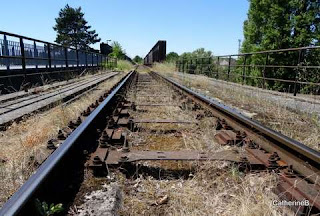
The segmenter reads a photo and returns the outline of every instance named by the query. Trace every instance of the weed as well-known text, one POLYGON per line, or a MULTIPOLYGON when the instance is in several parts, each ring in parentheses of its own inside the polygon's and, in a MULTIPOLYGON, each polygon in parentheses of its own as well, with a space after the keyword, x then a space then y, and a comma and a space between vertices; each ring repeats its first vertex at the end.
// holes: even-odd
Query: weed
POLYGON ((38 198, 37 200, 36 198, 35 203, 38 213, 42 216, 50 216, 63 211, 63 205, 61 203, 57 204, 53 204, 52 202, 49 206, 45 201, 41 202, 38 198))

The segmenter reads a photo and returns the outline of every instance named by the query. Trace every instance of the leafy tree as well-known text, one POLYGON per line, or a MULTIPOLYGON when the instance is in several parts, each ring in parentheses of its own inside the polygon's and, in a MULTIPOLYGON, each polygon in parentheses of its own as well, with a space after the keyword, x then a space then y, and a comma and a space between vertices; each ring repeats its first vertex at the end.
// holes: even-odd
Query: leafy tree
POLYGON ((133 61, 139 64, 141 64, 143 61, 142 57, 141 57, 137 55, 133 58, 133 61))
POLYGON ((212 57, 212 53, 211 51, 207 51, 203 48, 199 48, 192 52, 192 55, 196 58, 205 58, 212 57))
POLYGON ((108 56, 119 59, 124 59, 126 54, 119 42, 115 41, 114 41, 111 46, 112 46, 112 51, 108 56))
POLYGON ((245 39, 242 47, 242 51, 247 52, 259 50, 277 49, 315 45, 319 42, 318 39, 320 35, 320 5, 319 1, 315 0, 250 0, 250 6, 248 14, 248 18, 244 23, 244 35, 245 39))
MULTIPOLYGON (((263 50, 278 49, 318 45, 320 36, 320 4, 318 0, 250 0, 250 5, 248 13, 248 18, 244 23, 244 41, 242 45, 242 52, 251 52, 263 50)), ((292 65, 297 64, 298 52, 287 52, 289 53, 269 54, 269 64, 276 65, 292 65)), ((274 69, 266 69, 266 76, 284 79, 294 79, 296 72, 287 68, 276 68, 274 69)), ((306 65, 319 61, 319 57, 315 58, 317 51, 311 51, 303 54, 306 65)), ((264 64, 265 60, 265 55, 255 55, 247 59, 247 64, 264 64)), ((288 87, 287 84, 269 81, 268 84, 275 89, 281 90, 288 87)), ((262 71, 257 70, 250 71, 250 75, 256 75, 261 76, 262 71)), ((239 63, 243 62, 243 58, 240 58, 239 63)), ((313 76, 320 76, 313 72, 313 76)))
POLYGON ((181 54, 179 60, 183 61, 182 62, 182 66, 180 63, 179 70, 182 71, 186 71, 189 73, 203 73, 208 75, 212 70, 213 65, 211 63, 209 58, 213 57, 213 55, 211 51, 207 51, 203 48, 198 48, 200 49, 197 49, 192 52, 186 52, 181 54))
POLYGON ((175 52, 171 52, 167 54, 166 57, 166 61, 169 62, 174 62, 179 59, 179 55, 175 52))
POLYGON ((211 51, 207 51, 203 48, 199 48, 197 49, 192 52, 187 52, 183 53, 180 55, 180 59, 187 59, 204 58, 208 58, 213 56, 213 55, 211 51))
POLYGON ((296 47, 301 46, 306 46, 315 45, 319 44, 320 28, 320 2, 317 0, 291 0, 290 2, 291 12, 291 25, 292 29, 291 36, 291 41, 292 45, 296 47))
POLYGON ((72 8, 67 4, 64 8, 60 10, 58 18, 56 18, 56 25, 52 28, 57 32, 57 36, 55 42, 67 46, 72 46, 76 48, 83 49, 88 49, 90 44, 93 44, 101 40, 95 30, 90 30, 91 26, 89 26, 87 21, 84 18, 84 14, 81 10, 81 7, 77 8, 72 8))

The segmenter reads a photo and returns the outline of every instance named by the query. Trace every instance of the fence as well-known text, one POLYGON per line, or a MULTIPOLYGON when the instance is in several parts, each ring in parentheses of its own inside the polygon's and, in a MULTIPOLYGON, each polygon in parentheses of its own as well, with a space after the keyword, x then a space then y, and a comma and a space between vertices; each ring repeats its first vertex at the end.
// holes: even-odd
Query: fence
POLYGON ((108 57, 98 52, 93 52, 60 45, 11 33, 0 31, 0 94, 3 94, 24 89, 24 91, 34 85, 44 84, 51 80, 61 80, 70 78, 80 73, 85 69, 97 69, 103 65, 109 68, 115 68, 118 60, 108 57))
POLYGON ((49 73, 59 72, 82 67, 100 67, 104 62, 108 62, 109 65, 117 61, 99 53, 62 46, 57 44, 51 43, 6 32, 0 31, 0 77, 21 76, 28 76, 40 71, 45 71, 49 73))
POLYGON ((320 94, 320 46, 312 46, 310 47, 304 47, 285 49, 263 51, 257 52, 236 54, 202 58, 184 59, 176 61, 176 69, 179 71, 195 74, 203 74, 213 78, 255 86, 267 89, 277 90, 284 92, 290 92, 295 95, 298 93, 305 93, 320 94))

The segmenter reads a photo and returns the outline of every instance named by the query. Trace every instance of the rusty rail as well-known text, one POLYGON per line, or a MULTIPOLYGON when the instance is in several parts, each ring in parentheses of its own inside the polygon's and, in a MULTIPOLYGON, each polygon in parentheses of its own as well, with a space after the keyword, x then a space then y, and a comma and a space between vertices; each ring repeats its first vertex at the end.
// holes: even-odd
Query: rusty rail
POLYGON ((201 104, 210 109, 219 120, 222 128, 239 132, 239 135, 231 131, 234 134, 220 134, 226 132, 222 129, 217 140, 224 141, 228 144, 236 145, 238 141, 246 144, 246 151, 264 164, 269 169, 277 169, 283 181, 278 187, 279 191, 289 197, 298 199, 303 197, 311 202, 316 209, 320 210, 320 185, 319 181, 320 177, 320 152, 310 148, 307 146, 282 134, 264 126, 258 122, 251 119, 243 115, 234 109, 226 106, 210 98, 204 96, 187 88, 171 79, 163 76, 158 73, 153 72, 152 74, 155 78, 163 80, 173 87, 197 101, 201 104))
MULTIPOLYGON (((109 94, 93 111, 89 110, 90 115, 88 115, 85 119, 66 139, 46 160, 38 169, 36 173, 32 175, 8 201, 3 206, 0 211, 0 215, 16 215, 20 214, 29 215, 33 215, 34 211, 34 207, 32 202, 35 198, 35 195, 44 191, 48 191, 51 189, 47 185, 58 184, 59 179, 54 179, 55 183, 48 184, 49 177, 52 177, 53 173, 62 172, 62 171, 67 164, 63 164, 69 159, 70 161, 70 152, 75 151, 76 147, 79 148, 77 153, 79 154, 79 149, 83 149, 85 136, 90 131, 95 130, 102 115, 120 90, 123 89, 134 73, 135 72, 130 72, 109 94), (61 168, 57 172, 57 167, 61 168), (62 163, 63 167, 60 167, 62 163)), ((83 114, 86 116, 87 112, 83 114)))
MULTIPOLYGON (((245 150, 244 155, 228 151, 215 153, 210 155, 204 152, 188 151, 171 152, 157 151, 140 151, 130 150, 126 137, 122 132, 122 127, 127 127, 130 131, 135 131, 134 123, 186 123, 178 120, 145 120, 131 119, 128 109, 136 110, 136 104, 128 102, 120 92, 134 82, 128 82, 137 77, 132 71, 104 99, 99 99, 100 103, 93 104, 81 114, 87 118, 80 124, 71 122, 68 130, 79 124, 62 143, 60 147, 56 148, 54 140, 47 144, 53 149, 57 148, 46 161, 42 164, 38 170, 9 200, 0 211, 0 215, 15 215, 22 212, 29 212, 31 207, 31 200, 39 196, 39 191, 45 191, 51 188, 45 187, 63 181, 58 178, 53 179, 52 174, 64 172, 71 174, 67 161, 77 161, 75 153, 80 154, 85 146, 97 147, 93 151, 87 164, 96 171, 104 171, 108 165, 119 165, 142 160, 225 160, 237 163, 245 167, 253 164, 278 173, 282 181, 278 187, 279 193, 298 199, 308 199, 314 208, 320 211, 320 188, 319 181, 320 153, 275 131, 270 129, 232 109, 187 88, 178 83, 155 72, 150 73, 152 78, 167 83, 181 95, 185 95, 194 102, 195 107, 201 106, 209 110, 218 120, 217 128, 220 132, 215 137, 221 145, 243 145, 245 150), (55 183, 48 184, 49 179, 55 183), (98 146, 94 146, 95 142, 98 146)), ((150 77, 141 77, 140 82, 151 81, 150 77)), ((60 131, 58 138, 63 140, 66 136, 60 131)))

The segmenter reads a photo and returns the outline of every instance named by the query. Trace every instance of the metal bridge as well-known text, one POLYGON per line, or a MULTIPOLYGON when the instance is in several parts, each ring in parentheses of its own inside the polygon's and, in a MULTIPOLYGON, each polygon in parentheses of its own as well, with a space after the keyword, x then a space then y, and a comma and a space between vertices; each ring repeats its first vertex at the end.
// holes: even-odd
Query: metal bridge
POLYGON ((64 46, 40 40, 6 32, 0 31, 0 84, 0 90, 4 91, 11 87, 15 90, 29 82, 31 82, 35 79, 39 79, 39 76, 47 76, 44 78, 57 78, 61 72, 79 72, 86 68, 90 68, 92 69, 100 67, 105 62, 109 64, 115 64, 116 61, 96 51, 83 50, 64 46))

